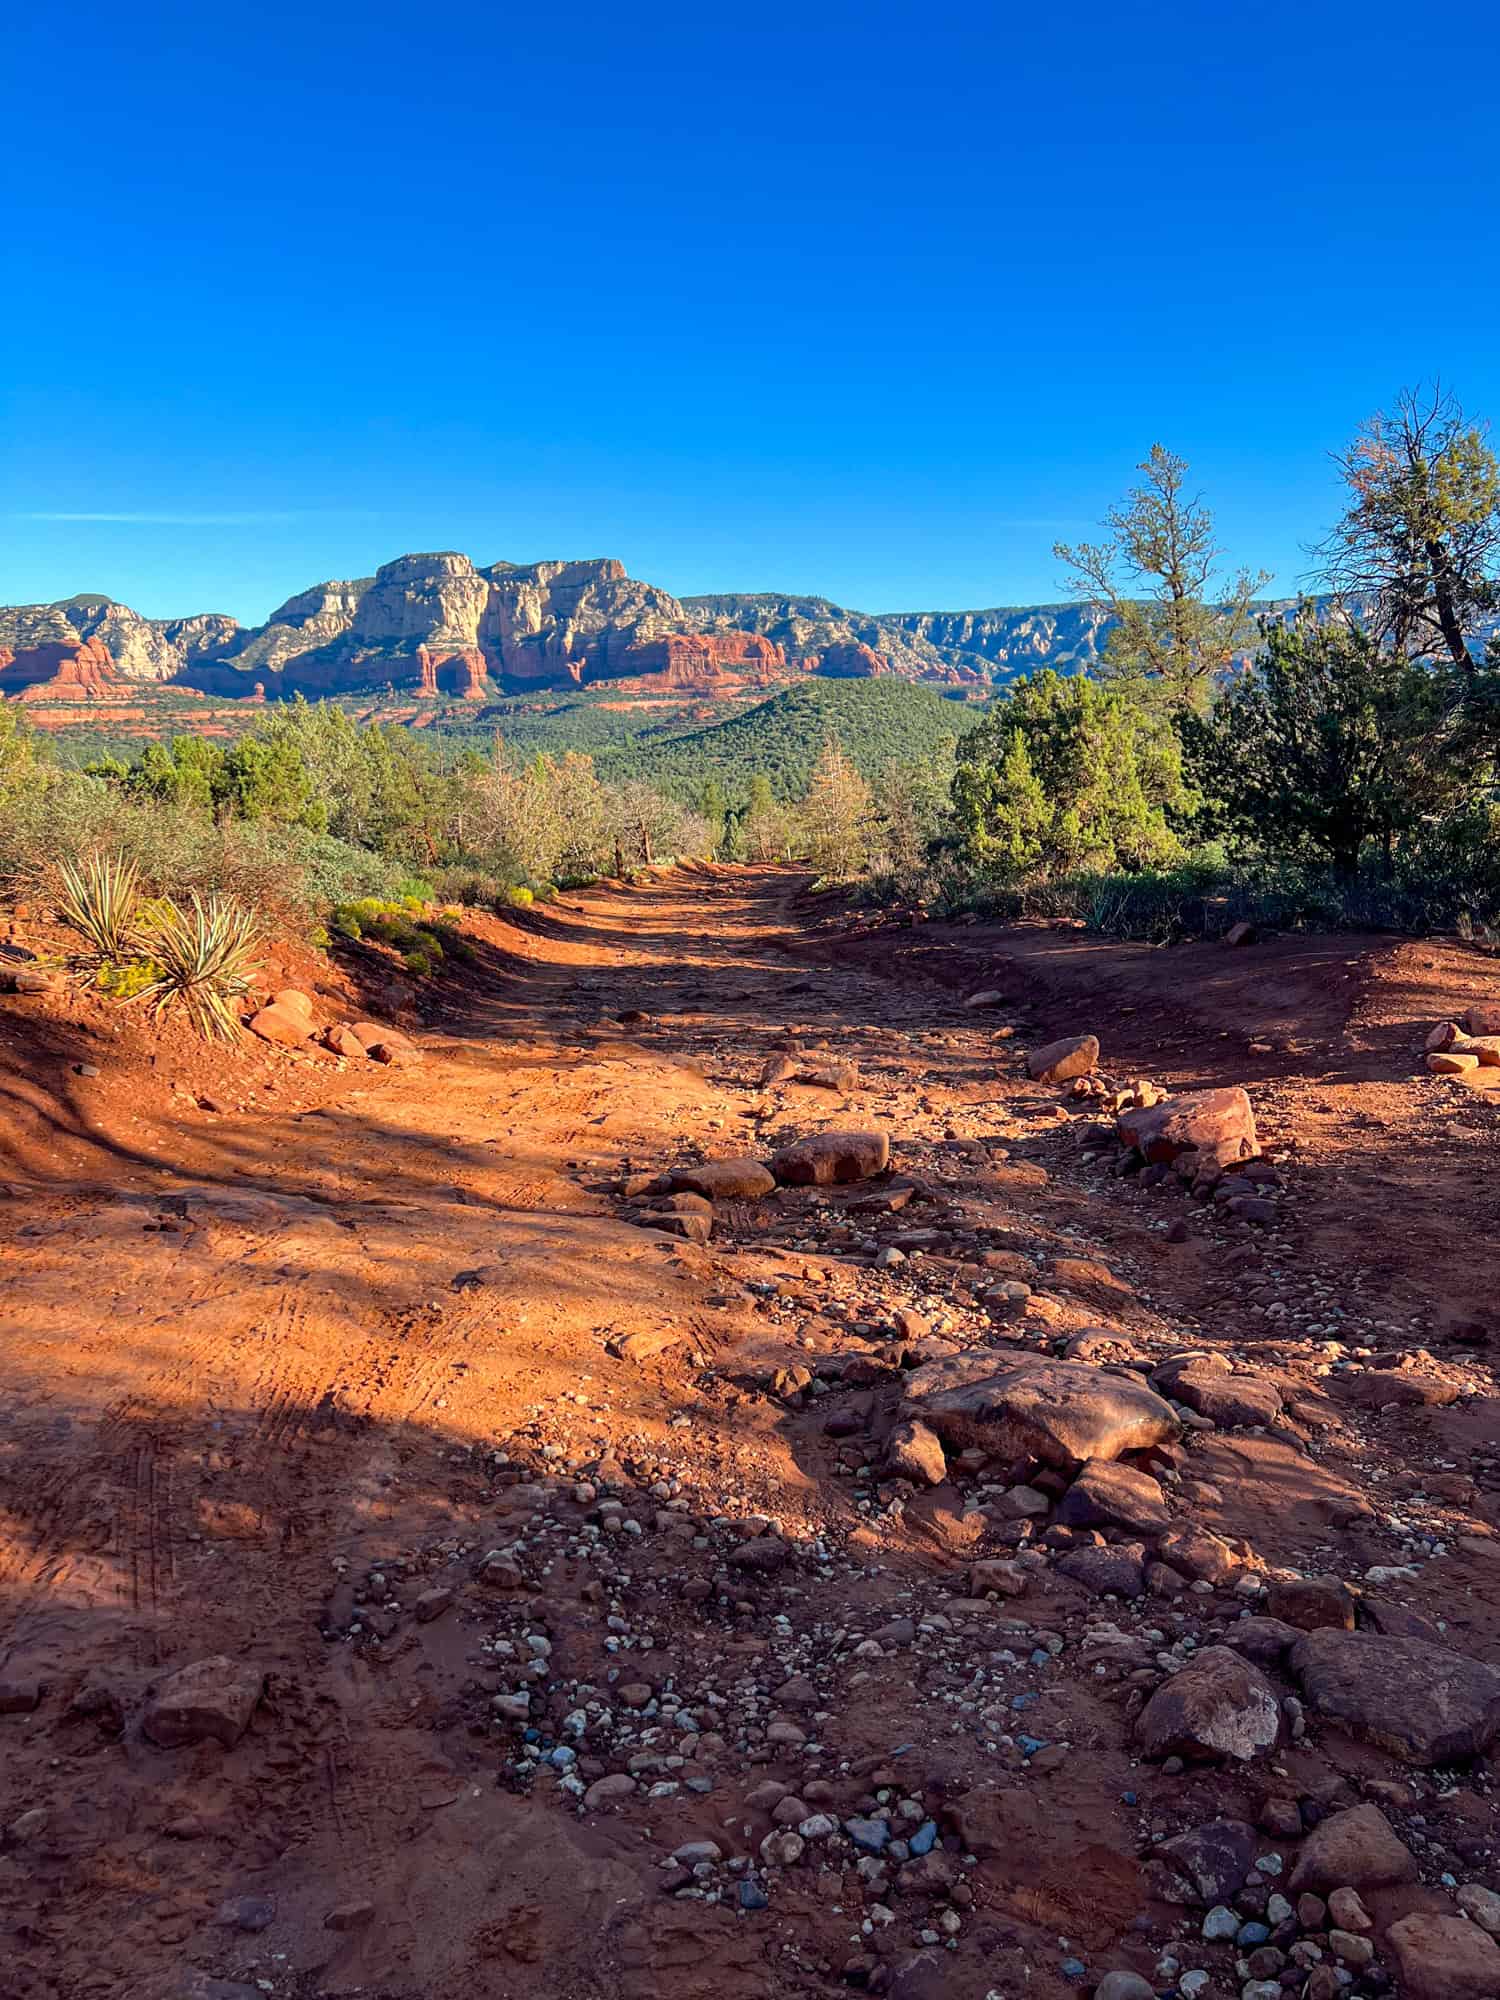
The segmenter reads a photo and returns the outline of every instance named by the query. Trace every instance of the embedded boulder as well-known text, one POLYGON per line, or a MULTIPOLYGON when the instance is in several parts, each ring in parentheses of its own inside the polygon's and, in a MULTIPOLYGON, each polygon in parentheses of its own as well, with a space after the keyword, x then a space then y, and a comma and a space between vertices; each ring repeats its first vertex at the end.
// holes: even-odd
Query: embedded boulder
POLYGON ((348 1024, 348 1032, 371 1060, 392 1066, 405 1066, 422 1061, 422 1050, 403 1031, 379 1022, 361 1020, 348 1024))
POLYGON ((1062 1499, 1057 1512, 1058 1523, 1072 1527, 1117 1527, 1135 1534, 1155 1536, 1170 1527, 1170 1517, 1160 1485, 1149 1474, 1113 1461, 1092 1461, 1086 1464, 1062 1499))
POLYGON ((1090 1074, 1097 1068, 1100 1050, 1098 1038, 1091 1034, 1058 1039, 1031 1052, 1028 1057, 1028 1073, 1033 1080, 1045 1083, 1059 1083, 1090 1074))
POLYGON ((1460 1916, 1420 1911, 1392 1923, 1386 1935, 1386 1945, 1393 1958, 1401 1992, 1409 2000, 1495 2000, 1500 1994, 1500 1947, 1479 1925, 1460 1916))
POLYGON ((994 1354, 968 1354, 934 1360, 914 1370, 907 1381, 905 1414, 924 1422, 954 1449, 978 1448, 1012 1457, 1034 1457, 1068 1471, 1091 1460, 1104 1461, 1175 1440, 1181 1426, 1168 1404, 1140 1381, 1081 1363, 1025 1357, 997 1368, 994 1354))
POLYGON ((778 1183, 794 1186, 814 1186, 849 1183, 868 1178, 883 1171, 889 1163, 889 1137, 883 1130, 815 1133, 778 1152, 771 1162, 771 1172, 778 1183))
POLYGON ((1293 1649, 1289 1663, 1312 1710, 1356 1736, 1419 1768, 1466 1763, 1485 1753, 1500 1733, 1500 1670, 1424 1641, 1324 1628, 1308 1632, 1293 1649))
POLYGON ((1059 1558, 1056 1570, 1096 1596, 1117 1596, 1132 1600, 1143 1596, 1147 1587, 1144 1543, 1137 1541, 1071 1549, 1059 1558))
POLYGON ((776 1179, 762 1162, 751 1157, 714 1161, 671 1170, 670 1179, 673 1189, 702 1195, 711 1201, 723 1199, 759 1199, 775 1191, 776 1179))
POLYGON ((1334 1813, 1319 1822, 1303 1843, 1290 1876, 1290 1892, 1323 1894, 1346 1885, 1357 1890, 1381 1888, 1417 1879, 1417 1862, 1376 1805, 1367 1803, 1334 1813))
POLYGON ((1255 1156, 1259 1147, 1252 1107, 1245 1091, 1237 1087, 1225 1087, 1164 1099, 1153 1105, 1128 1108, 1119 1115, 1117 1133, 1123 1145, 1134 1148, 1150 1164, 1173 1164, 1182 1154, 1195 1153, 1203 1160, 1225 1165, 1255 1156))
POLYGON ((1267 1426, 1274 1424, 1282 1414, 1282 1397, 1274 1384, 1260 1377, 1234 1374, 1223 1356, 1210 1352, 1174 1356, 1154 1370, 1150 1378, 1152 1387, 1217 1425, 1228 1427, 1267 1426))
POLYGON ((1158 1687, 1136 1721, 1135 1731, 1143 1756, 1159 1760, 1174 1755, 1193 1760, 1233 1759, 1246 1762, 1276 1746, 1280 1727, 1280 1708, 1274 1689, 1257 1667, 1225 1646, 1211 1646, 1197 1652, 1188 1664, 1158 1687))
POLYGON ((304 1048, 314 1032, 310 1012, 282 1004, 279 1000, 256 1011, 249 1021, 251 1032, 269 1043, 290 1048, 304 1048))
POLYGON ((141 1725, 146 1736, 162 1748, 174 1748, 212 1740, 229 1749, 241 1738, 264 1688, 264 1674, 259 1669, 223 1656, 211 1656, 180 1669, 157 1687, 147 1705, 141 1725))

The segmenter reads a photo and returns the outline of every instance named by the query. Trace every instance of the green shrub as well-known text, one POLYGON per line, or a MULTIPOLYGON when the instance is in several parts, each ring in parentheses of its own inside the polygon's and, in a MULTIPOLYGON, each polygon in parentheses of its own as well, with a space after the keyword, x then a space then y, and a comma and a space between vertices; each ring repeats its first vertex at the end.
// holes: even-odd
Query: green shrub
POLYGON ((193 896, 186 910, 170 904, 159 912, 149 931, 158 975, 142 992, 142 997, 154 998, 157 1017, 180 1008, 207 1039, 238 1040, 241 1030, 236 1007, 249 991, 261 933, 254 914, 228 898, 193 896))
POLYGON ((112 966, 131 957, 138 932, 139 872, 135 862, 122 856, 95 854, 82 864, 64 861, 58 869, 61 885, 57 912, 62 921, 82 939, 82 949, 73 956, 80 968, 112 966))
POLYGON ((446 904, 469 908, 492 909, 501 902, 509 878, 504 874, 480 867, 452 866, 439 871, 435 885, 436 899, 446 904))
POLYGON ((96 971, 94 983, 97 989, 118 1000, 130 1000, 151 989, 162 974, 162 967, 154 960, 147 958, 132 958, 124 961, 101 963, 96 971))
POLYGON ((1271 930, 1385 930, 1418 936, 1500 921, 1500 885, 1489 882, 1481 872, 1399 871, 1389 875, 1370 867, 1348 876, 1335 868, 1271 862, 1235 865, 1200 858, 1173 870, 1088 872, 1009 885, 952 871, 935 886, 933 899, 948 912, 973 911, 993 920, 1073 919, 1105 935, 1156 943, 1222 936, 1235 922, 1246 921, 1271 930))
POLYGON ((411 970, 430 974, 451 949, 456 956, 470 957, 473 953, 461 933, 451 927, 434 923, 416 924, 406 903, 371 897, 338 906, 332 914, 331 925, 336 934, 352 942, 367 940, 399 951, 411 970))
POLYGON ((450 923, 435 921, 426 926, 426 932, 433 940, 438 956, 466 965, 474 962, 477 955, 471 942, 460 929, 450 923))
POLYGON ((505 890, 503 900, 507 906, 518 909, 530 907, 535 901, 534 891, 525 885, 515 885, 505 890))

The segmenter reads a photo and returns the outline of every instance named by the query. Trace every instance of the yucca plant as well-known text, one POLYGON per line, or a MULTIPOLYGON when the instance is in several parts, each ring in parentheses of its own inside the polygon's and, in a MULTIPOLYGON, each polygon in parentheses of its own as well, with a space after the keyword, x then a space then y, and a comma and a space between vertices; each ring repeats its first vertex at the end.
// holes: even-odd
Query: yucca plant
POLYGON ((234 1041, 242 1034, 236 1006, 250 989, 261 931, 253 913, 230 899, 213 896, 205 900, 194 894, 187 909, 169 902, 154 911, 149 933, 151 954, 160 972, 140 997, 154 1001, 158 1018, 180 1007, 206 1039, 234 1041))
POLYGON ((58 914, 84 941, 84 949, 72 955, 75 967, 91 972, 100 967, 115 966, 134 957, 138 940, 138 869, 133 859, 95 854, 82 864, 65 862, 58 867, 63 890, 58 901, 58 914))

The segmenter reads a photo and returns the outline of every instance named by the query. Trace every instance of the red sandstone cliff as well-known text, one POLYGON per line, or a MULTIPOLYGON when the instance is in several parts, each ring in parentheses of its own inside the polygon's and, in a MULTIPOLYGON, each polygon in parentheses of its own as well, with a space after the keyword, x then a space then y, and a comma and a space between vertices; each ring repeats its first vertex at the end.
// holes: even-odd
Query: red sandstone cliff
POLYGON ((18 650, 0 643, 0 694, 32 702, 52 699, 75 700, 123 700, 132 692, 119 673, 105 641, 96 637, 73 643, 53 642, 18 650))

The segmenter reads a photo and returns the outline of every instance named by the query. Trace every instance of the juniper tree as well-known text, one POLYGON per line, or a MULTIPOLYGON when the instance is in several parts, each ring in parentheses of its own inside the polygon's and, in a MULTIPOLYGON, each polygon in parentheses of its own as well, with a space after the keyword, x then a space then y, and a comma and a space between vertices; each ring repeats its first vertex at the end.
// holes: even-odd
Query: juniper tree
POLYGON ((1346 452, 1335 456, 1351 496, 1344 515, 1318 551, 1321 581, 1349 602, 1378 638, 1400 656, 1442 650, 1465 674, 1474 665, 1467 640, 1476 619, 1495 608, 1500 560, 1500 471, 1484 425, 1470 420, 1456 398, 1437 387, 1429 393, 1404 389, 1391 412, 1372 415, 1360 428, 1346 452))
POLYGON ((1100 666, 1101 675, 1142 680, 1157 689, 1174 707, 1203 709, 1234 660, 1253 645, 1258 633, 1252 602, 1268 580, 1267 572, 1220 574, 1221 555, 1212 514, 1201 497, 1187 492, 1188 463, 1158 443, 1138 469, 1143 479, 1105 516, 1101 541, 1054 545, 1053 555, 1068 566, 1067 590, 1110 614, 1112 621, 1100 666))
POLYGON ((1180 741, 1168 716, 1136 686, 1102 684, 1086 676, 1062 676, 1051 670, 1017 682, 989 718, 960 740, 953 796, 962 854, 977 866, 1012 875, 1077 869, 1152 866, 1176 858, 1181 848, 1171 820, 1195 803, 1184 779, 1180 741))

